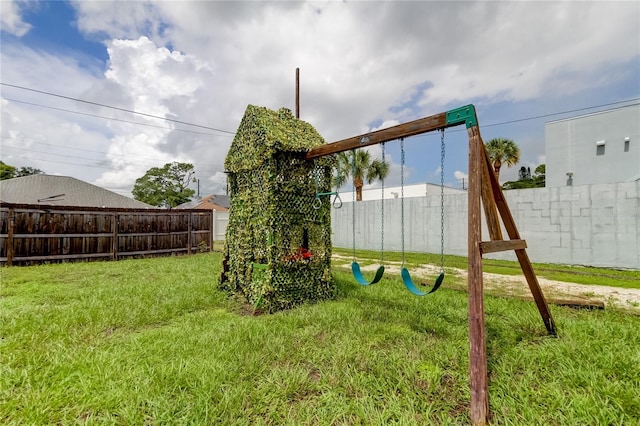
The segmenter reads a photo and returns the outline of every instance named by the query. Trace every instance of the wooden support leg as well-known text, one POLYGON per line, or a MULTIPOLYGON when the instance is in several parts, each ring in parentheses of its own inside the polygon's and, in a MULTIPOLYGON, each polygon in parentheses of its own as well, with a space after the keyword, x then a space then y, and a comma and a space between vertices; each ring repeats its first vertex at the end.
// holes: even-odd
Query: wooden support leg
MULTIPOLYGON (((525 249, 517 249, 515 252, 524 275, 548 333, 556 336, 556 327, 547 303, 545 299, 532 266, 525 249)), ((492 172, 489 177, 493 191, 496 204, 508 235, 511 240, 521 240, 520 235, 501 188, 494 174, 492 172)), ((490 167, 490 162, 488 154, 483 144, 480 147, 480 153, 485 167, 490 167)))
POLYGON ((555 324, 547 303, 541 289, 535 273, 525 249, 514 250, 517 257, 524 275, 527 281, 529 287, 542 318, 548 333, 555 336, 557 333, 555 324))
POLYGON ((468 201, 468 286, 469 308, 470 370, 470 394, 471 398, 470 417, 473 425, 486 425, 489 410, 485 323, 484 314, 482 261, 482 255, 480 250, 481 234, 481 180, 482 175, 481 148, 482 143, 477 125, 468 128, 469 142, 469 178, 468 201))
MULTIPOLYGON (((481 166, 482 180, 481 184, 482 204, 485 213, 485 217, 489 233, 490 239, 496 241, 503 240, 502 232, 500 227, 498 214, 495 200, 490 182, 489 174, 494 172, 483 165, 484 164, 481 160, 481 166)), ((482 143, 481 138, 479 143, 482 143)))

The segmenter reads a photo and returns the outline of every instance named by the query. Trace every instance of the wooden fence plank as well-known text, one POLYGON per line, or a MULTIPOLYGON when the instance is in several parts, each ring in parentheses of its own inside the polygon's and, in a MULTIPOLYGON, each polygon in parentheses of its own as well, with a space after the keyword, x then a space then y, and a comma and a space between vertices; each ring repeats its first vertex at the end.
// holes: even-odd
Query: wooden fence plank
POLYGON ((15 213, 13 209, 9 209, 8 215, 9 227, 8 225, 7 246, 7 266, 12 266, 14 254, 14 238, 13 240, 14 232, 14 215, 15 213))

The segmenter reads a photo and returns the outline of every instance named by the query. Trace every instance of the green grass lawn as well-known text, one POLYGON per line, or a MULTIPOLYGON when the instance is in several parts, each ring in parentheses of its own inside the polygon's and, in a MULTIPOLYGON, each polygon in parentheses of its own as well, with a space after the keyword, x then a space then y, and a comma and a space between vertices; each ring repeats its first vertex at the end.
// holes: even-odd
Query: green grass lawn
MULTIPOLYGON (((219 252, 183 257, 1 268, 0 307, 0 424, 236 424, 240 425, 363 424, 467 424, 469 400, 467 294, 445 288, 425 299, 411 296, 396 278, 366 288, 355 285, 348 274, 336 271, 334 277, 339 289, 338 299, 271 315, 247 316, 244 306, 215 289, 222 261, 219 252)), ((605 425, 640 424, 640 317, 609 311, 580 311, 551 306, 559 331, 558 338, 548 337, 534 303, 486 296, 490 407, 494 424, 525 425, 605 425)))

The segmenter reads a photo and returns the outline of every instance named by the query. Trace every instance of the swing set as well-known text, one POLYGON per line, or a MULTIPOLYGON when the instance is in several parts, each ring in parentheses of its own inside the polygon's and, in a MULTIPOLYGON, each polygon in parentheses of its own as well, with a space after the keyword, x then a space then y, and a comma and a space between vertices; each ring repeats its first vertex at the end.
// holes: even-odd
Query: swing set
MULTIPOLYGON (((401 277, 406 289, 416 296, 424 296, 433 293, 439 289, 445 277, 444 270, 444 162, 445 155, 444 129, 441 129, 441 162, 440 166, 441 176, 440 194, 441 206, 441 212, 440 231, 441 236, 440 255, 440 273, 436 279, 434 285, 429 291, 425 292, 419 289, 412 279, 409 271, 405 265, 405 254, 404 195, 404 171, 405 161, 404 138, 400 138, 401 154, 401 251, 402 254, 401 277)), ((351 266, 353 276, 357 283, 363 286, 368 286, 380 282, 385 272, 384 259, 384 188, 384 176, 381 180, 381 203, 380 264, 376 270, 374 277, 371 281, 367 280, 361 272, 361 268, 356 259, 356 211, 355 186, 352 195, 352 234, 353 260, 351 266)), ((355 150, 352 150, 352 169, 355 175, 356 161, 355 150)), ((383 141, 382 146, 382 162, 385 163, 385 144, 383 141)), ((317 195, 336 194, 334 193, 321 193, 317 195)))
MULTIPOLYGON (((468 280, 470 359, 470 417, 473 425, 487 424, 489 404, 483 289, 482 256, 488 253, 514 250, 544 324, 549 334, 556 335, 555 324, 526 251, 526 241, 521 238, 501 188, 493 172, 487 151, 481 137, 474 105, 468 105, 463 107, 387 128, 313 148, 307 152, 305 159, 310 160, 351 150, 395 140, 401 140, 401 163, 404 173, 404 138, 434 131, 441 130, 441 166, 444 161, 444 129, 465 124, 467 130, 469 145, 468 224, 468 280), (484 214, 490 239, 483 242, 481 229, 482 209, 484 214), (509 238, 504 240, 500 222, 504 225, 509 238)), ((409 291, 420 296, 435 292, 440 286, 444 278, 443 269, 431 290, 426 293, 416 287, 404 262, 404 202, 402 197, 401 204, 403 268, 401 272, 402 280, 409 291)), ((354 260, 352 267, 355 279, 362 285, 374 284, 380 280, 384 272, 384 265, 379 267, 373 280, 369 282, 362 276, 359 265, 355 260, 355 236, 354 232, 354 260)), ((441 270, 444 262, 443 240, 444 236, 444 209, 441 209, 441 270)), ((444 175, 441 167, 441 204, 442 208, 444 175)), ((384 250, 384 235, 382 231, 381 238, 384 250)))

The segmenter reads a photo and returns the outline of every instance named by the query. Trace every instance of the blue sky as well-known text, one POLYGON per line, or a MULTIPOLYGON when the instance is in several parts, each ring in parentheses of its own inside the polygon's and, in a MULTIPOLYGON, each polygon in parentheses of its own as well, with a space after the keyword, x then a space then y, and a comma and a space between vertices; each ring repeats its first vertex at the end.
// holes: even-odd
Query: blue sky
MULTIPOLYGON (((2 21, 0 82, 234 132, 247 104, 294 109, 295 67, 301 67, 301 118, 311 123, 330 142, 378 128, 412 120, 471 103, 477 107, 482 138, 504 137, 512 139, 521 147, 521 165, 534 167, 545 161, 544 122, 613 107, 604 105, 640 98, 640 2, 260 2, 23 2, 1 1, 0 6, 2 21), (535 119, 529 118, 579 109, 586 110, 535 119)), ((40 168, 48 173, 73 176, 128 195, 134 182, 148 169, 172 161, 193 162, 204 193, 219 192, 224 188, 223 160, 233 137, 226 133, 170 122, 2 85, 0 91, 2 99, 1 158, 7 164, 40 168)), ((406 140, 407 183, 439 182, 439 135, 434 133, 406 140)), ((445 182, 456 187, 467 174, 467 133, 463 127, 446 131, 445 182)), ((386 149, 393 166, 388 185, 399 185, 399 143, 389 143, 386 149)), ((518 166, 502 171, 502 180, 516 179, 518 166)))

